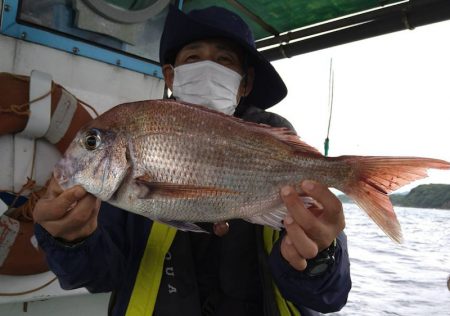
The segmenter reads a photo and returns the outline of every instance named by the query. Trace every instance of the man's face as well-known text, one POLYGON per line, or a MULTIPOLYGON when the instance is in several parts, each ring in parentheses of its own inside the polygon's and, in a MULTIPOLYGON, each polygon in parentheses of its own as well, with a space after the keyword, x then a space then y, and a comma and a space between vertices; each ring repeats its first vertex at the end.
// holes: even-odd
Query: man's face
POLYGON ((244 60, 244 56, 242 49, 228 40, 222 39, 212 39, 208 40, 196 41, 186 45, 178 52, 175 61, 175 67, 185 64, 208 60, 218 63, 242 75, 244 74, 243 64, 244 60))
MULTIPOLYGON (((237 97, 246 96, 250 93, 253 84, 254 70, 253 68, 244 69, 244 53, 241 47, 226 39, 209 39, 205 40, 201 40, 189 43, 180 50, 176 56, 174 66, 175 67, 185 64, 198 62, 207 60, 215 62, 236 72, 243 76, 246 75, 245 80, 242 80, 237 97)), ((166 64, 163 67, 163 73, 167 85, 172 91, 173 83, 173 70, 172 65, 166 64)))

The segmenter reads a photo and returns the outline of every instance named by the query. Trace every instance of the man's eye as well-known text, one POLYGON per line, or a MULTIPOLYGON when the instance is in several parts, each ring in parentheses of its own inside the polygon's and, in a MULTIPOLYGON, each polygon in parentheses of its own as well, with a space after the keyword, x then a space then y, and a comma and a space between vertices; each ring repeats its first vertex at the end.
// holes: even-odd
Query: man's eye
POLYGON ((220 56, 218 59, 219 62, 223 64, 233 64, 234 62, 234 61, 231 57, 227 56, 220 56))
POLYGON ((192 62, 197 61, 199 60, 199 56, 197 55, 190 55, 185 58, 185 62, 192 62))

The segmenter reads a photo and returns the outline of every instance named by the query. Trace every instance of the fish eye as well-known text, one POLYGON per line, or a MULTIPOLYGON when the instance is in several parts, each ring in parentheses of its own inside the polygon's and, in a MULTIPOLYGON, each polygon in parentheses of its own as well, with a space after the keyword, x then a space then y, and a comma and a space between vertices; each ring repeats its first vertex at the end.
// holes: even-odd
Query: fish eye
POLYGON ((100 146, 101 142, 100 131, 96 129, 91 129, 85 133, 83 140, 83 144, 86 149, 89 150, 94 150, 98 148, 100 146))

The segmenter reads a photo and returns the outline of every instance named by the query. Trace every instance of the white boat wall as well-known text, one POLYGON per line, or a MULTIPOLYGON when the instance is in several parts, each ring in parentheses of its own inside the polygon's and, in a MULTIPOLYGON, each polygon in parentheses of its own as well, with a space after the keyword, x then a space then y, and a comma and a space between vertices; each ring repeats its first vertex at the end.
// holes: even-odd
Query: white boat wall
MULTIPOLYGON (((62 86, 73 95, 95 108, 99 114, 120 103, 147 99, 158 99, 163 97, 164 83, 159 77, 132 70, 72 53, 6 35, 0 33, 0 71, 18 75, 30 76, 31 72, 36 70, 48 74, 54 82, 62 86)), ((84 289, 66 291, 61 289, 53 273, 49 271, 40 274, 17 276, 0 274, 0 315, 10 316, 23 315, 49 316, 66 315, 106 315, 110 293, 98 294, 90 294, 84 289)), ((46 141, 40 140, 36 163, 42 178, 50 177, 54 161, 58 159, 59 153, 46 141)), ((1 155, 0 162, 0 190, 8 186, 8 173, 11 168, 6 161, 7 152, 11 149, 0 148, 1 155)), ((0 1, 0 8, 2 8, 2 31, 5 27, 5 6, 10 13, 11 6, 16 5, 18 1, 0 1)), ((12 135, 0 135, 0 146, 4 145, 1 140, 12 135)), ((93 110, 86 108, 93 115, 93 110)), ((0 258, 2 250, 0 242, 0 258)), ((0 236, 3 231, 0 226, 0 236)))

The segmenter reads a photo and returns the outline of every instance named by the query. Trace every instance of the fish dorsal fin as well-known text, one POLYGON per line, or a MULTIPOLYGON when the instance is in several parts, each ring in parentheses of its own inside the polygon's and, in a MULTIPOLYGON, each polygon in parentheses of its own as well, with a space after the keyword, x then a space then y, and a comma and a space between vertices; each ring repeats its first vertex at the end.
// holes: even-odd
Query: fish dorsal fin
POLYGON ((290 146, 295 152, 299 152, 310 155, 316 157, 324 157, 317 149, 301 140, 299 136, 293 131, 287 128, 276 128, 264 125, 259 128, 263 128, 266 132, 274 137, 280 141, 290 146))
POLYGON ((164 182, 158 182, 151 180, 151 177, 146 175, 135 178, 136 184, 143 186, 146 190, 141 190, 140 194, 137 196, 141 199, 147 199, 152 198, 156 195, 177 198, 192 198, 214 196, 228 194, 237 194, 239 193, 225 188, 219 188, 213 187, 192 185, 180 184, 164 182))
POLYGON ((183 102, 173 101, 183 106, 195 108, 201 111, 207 112, 211 114, 220 116, 221 117, 244 125, 248 128, 254 132, 268 134, 285 144, 291 147, 295 152, 299 152, 310 155, 316 157, 324 157, 317 149, 301 140, 299 136, 292 130, 288 128, 284 127, 273 127, 269 125, 265 124, 246 121, 240 118, 234 117, 212 109, 210 109, 204 106, 198 105, 183 102))

